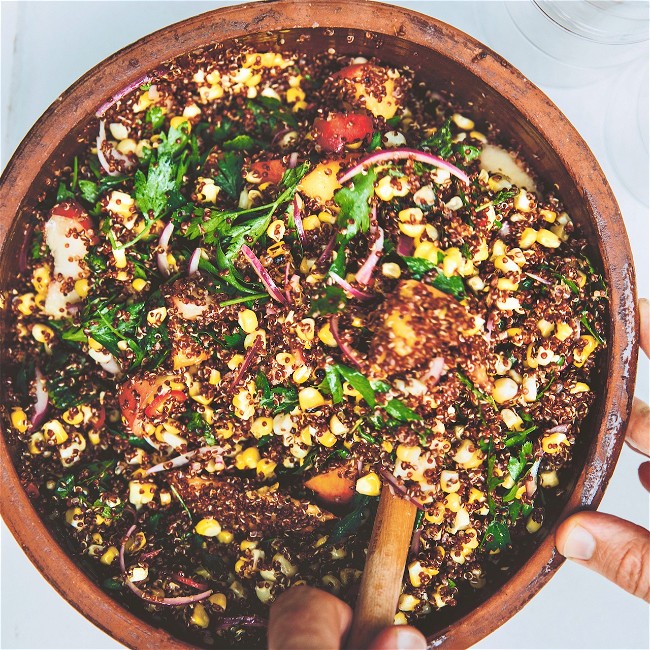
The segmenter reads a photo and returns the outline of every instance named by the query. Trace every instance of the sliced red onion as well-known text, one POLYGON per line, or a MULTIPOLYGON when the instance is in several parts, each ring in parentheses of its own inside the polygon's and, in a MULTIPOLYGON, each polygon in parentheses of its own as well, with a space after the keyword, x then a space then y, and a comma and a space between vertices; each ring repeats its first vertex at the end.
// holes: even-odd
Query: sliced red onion
POLYGON ((209 587, 207 584, 198 582, 184 575, 180 572, 175 572, 172 577, 176 581, 182 584, 201 590, 205 590, 209 587))
POLYGON ((202 249, 200 248, 195 249, 191 256, 189 260, 188 269, 188 276, 191 277, 197 273, 199 269, 199 264, 201 257, 202 253, 202 249))
POLYGON ((138 526, 134 523, 128 530, 125 535, 122 539, 120 547, 119 556, 119 562, 120 568, 122 573, 126 573, 126 569, 124 557, 126 543, 138 526))
POLYGON ((332 279, 355 298, 359 300, 365 301, 373 299, 374 296, 361 290, 354 287, 344 279, 334 272, 330 271, 329 275, 332 279))
POLYGON ((142 561, 153 558, 160 554, 162 551, 162 549, 154 549, 156 550, 149 551, 141 554, 140 556, 140 560, 142 561))
POLYGON ((37 429, 44 421, 48 411, 49 401, 49 395, 47 390, 46 381, 38 366, 35 370, 35 396, 34 411, 31 418, 31 423, 32 431, 37 429))
POLYGON ((426 510, 425 506, 407 492, 406 487, 402 484, 399 481, 393 474, 383 467, 379 472, 393 490, 395 492, 421 510, 426 510))
POLYGON ((168 253, 169 242, 174 229, 174 224, 170 221, 165 227, 162 232, 159 239, 158 246, 162 251, 157 253, 157 263, 159 270, 164 277, 169 277, 171 275, 171 271, 167 257, 168 253))
POLYGON ((526 493, 528 497, 532 499, 536 492, 538 487, 538 473, 541 461, 541 459, 537 459, 532 466, 529 474, 525 481, 526 493))
POLYGON ((547 430, 546 429, 546 433, 567 433, 569 429, 569 425, 567 424, 561 424, 547 430))
POLYGON ((433 380, 435 386, 441 377, 444 369, 444 357, 434 357, 429 364, 427 371, 423 375, 424 380, 433 380))
POLYGON ((414 556, 419 552, 420 546, 420 542, 422 529, 421 527, 414 530, 409 551, 409 555, 414 556))
POLYGON ((261 262, 253 252, 247 245, 243 245, 241 249, 244 255, 251 265, 271 297, 278 302, 285 305, 288 304, 286 297, 277 286, 261 262))
POLYGON ((320 256, 317 261, 317 264, 321 264, 328 261, 334 247, 336 240, 336 234, 330 240, 320 256))
POLYGON ((98 159, 102 167, 110 177, 119 175, 119 171, 115 170, 112 170, 106 158, 103 150, 103 146, 106 141, 105 123, 102 119, 99 124, 99 133, 96 142, 98 159))
POLYGON ((354 365, 360 369, 361 364, 353 349, 342 339, 338 326, 339 320, 338 314, 336 314, 331 316, 329 320, 330 326, 330 330, 337 344, 343 353, 350 361, 354 365))
POLYGON ((400 256, 408 257, 412 256, 415 248, 415 244, 413 238, 409 237, 402 233, 400 233, 397 244, 396 251, 400 256))
POLYGON ((226 617, 222 618, 216 627, 216 631, 220 631, 229 629, 235 626, 256 627, 264 628, 267 627, 268 623, 267 619, 254 615, 247 615, 249 616, 226 617))
POLYGON ((362 285, 369 285, 374 270, 382 254, 384 243, 384 232, 381 227, 377 227, 377 236, 370 249, 368 257, 366 260, 356 273, 356 280, 362 285))
POLYGON ((263 342, 262 336, 257 336, 245 357, 244 360, 238 370, 237 374, 230 385, 230 390, 233 390, 239 383, 245 374, 253 359, 255 357, 262 346, 263 342))
POLYGON ((301 213, 301 200, 297 192, 294 196, 293 205, 293 216, 294 220, 301 244, 304 246, 305 242, 305 233, 301 213))
POLYGON ((553 283, 549 281, 536 274, 535 274, 528 272, 524 272, 524 275, 528 276, 528 277, 540 282, 541 283, 549 286, 553 283))
POLYGON ((289 155, 288 162, 288 167, 289 169, 293 169, 297 166, 298 160, 298 152, 293 152, 289 155))
POLYGON ((449 171, 451 175, 456 177, 467 185, 469 185, 469 177, 461 170, 444 160, 432 154, 417 150, 408 148, 398 148, 389 150, 382 150, 371 153, 345 172, 339 179, 339 183, 342 185, 371 166, 385 162, 392 162, 407 159, 411 159, 449 171))
POLYGON ((103 103, 96 112, 96 117, 100 118, 110 108, 118 101, 133 90, 150 81, 151 79, 150 75, 146 75, 139 78, 129 84, 123 89, 111 97, 111 99, 103 103))
POLYGON ((220 463, 224 463, 222 454, 227 450, 220 446, 205 446, 198 449, 180 455, 172 459, 162 462, 146 470, 146 475, 148 475, 181 467, 187 464, 196 456, 203 456, 209 454, 215 459, 218 459, 220 463))

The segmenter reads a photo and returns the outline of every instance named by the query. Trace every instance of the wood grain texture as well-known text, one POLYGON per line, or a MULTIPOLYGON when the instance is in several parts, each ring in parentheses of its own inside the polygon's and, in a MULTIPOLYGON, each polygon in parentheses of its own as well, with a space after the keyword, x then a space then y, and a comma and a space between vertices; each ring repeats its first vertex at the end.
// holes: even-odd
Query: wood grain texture
POLYGON ((383 487, 368 550, 367 557, 347 646, 351 650, 365 648, 381 629, 393 624, 402 583, 405 565, 412 536, 417 508, 411 503, 392 493, 388 485, 383 487))

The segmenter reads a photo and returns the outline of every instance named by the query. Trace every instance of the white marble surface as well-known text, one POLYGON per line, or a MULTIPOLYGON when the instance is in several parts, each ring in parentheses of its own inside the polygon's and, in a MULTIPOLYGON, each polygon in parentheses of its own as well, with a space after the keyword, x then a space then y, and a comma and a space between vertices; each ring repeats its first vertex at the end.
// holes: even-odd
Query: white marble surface
MULTIPOLYGON (((503 2, 433 2, 396 2, 447 21, 490 45, 536 82, 571 120, 600 161, 622 209, 636 261, 640 295, 649 296, 647 177, 647 148, 640 147, 635 121, 638 89, 643 82, 647 93, 647 44, 640 58, 620 69, 577 70, 545 56, 525 41, 511 22, 503 2), (646 198, 645 204, 634 197, 623 181, 640 172, 646 198)), ((35 120, 62 91, 87 70, 118 49, 155 30, 178 20, 229 3, 160 1, 124 2, 2 2, 0 6, 1 30, 1 157, 3 166, 35 120)), ((650 648, 648 606, 584 569, 567 562, 552 580, 516 617, 478 644, 477 648, 650 648)), ((122 647, 72 609, 33 568, 3 524, 1 533, 0 648, 83 648, 98 649, 122 647)), ((638 482, 636 469, 640 459, 625 447, 600 509, 648 526, 648 496, 638 482)), ((640 361, 636 394, 648 401, 648 362, 640 361)), ((647 113, 642 110, 640 114, 647 138, 647 113)))

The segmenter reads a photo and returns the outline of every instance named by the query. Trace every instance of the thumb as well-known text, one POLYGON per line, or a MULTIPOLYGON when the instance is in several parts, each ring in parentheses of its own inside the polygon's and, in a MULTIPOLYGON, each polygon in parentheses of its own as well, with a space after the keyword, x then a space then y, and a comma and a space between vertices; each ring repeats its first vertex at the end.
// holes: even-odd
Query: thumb
POLYGON ((561 524, 556 533, 556 545, 559 552, 566 557, 599 573, 632 594, 650 602, 650 532, 639 526, 611 515, 593 512, 581 512, 570 517, 561 524))

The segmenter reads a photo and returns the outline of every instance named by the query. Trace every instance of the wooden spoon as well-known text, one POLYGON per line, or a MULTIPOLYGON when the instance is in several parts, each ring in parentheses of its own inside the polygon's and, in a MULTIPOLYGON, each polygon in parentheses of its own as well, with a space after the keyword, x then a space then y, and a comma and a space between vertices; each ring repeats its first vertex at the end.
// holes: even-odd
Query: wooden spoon
POLYGON ((412 536, 417 508, 414 504, 393 493, 388 485, 384 483, 368 549, 366 562, 347 645, 348 649, 366 648, 372 639, 384 628, 393 624, 402 582, 406 560, 412 536))

